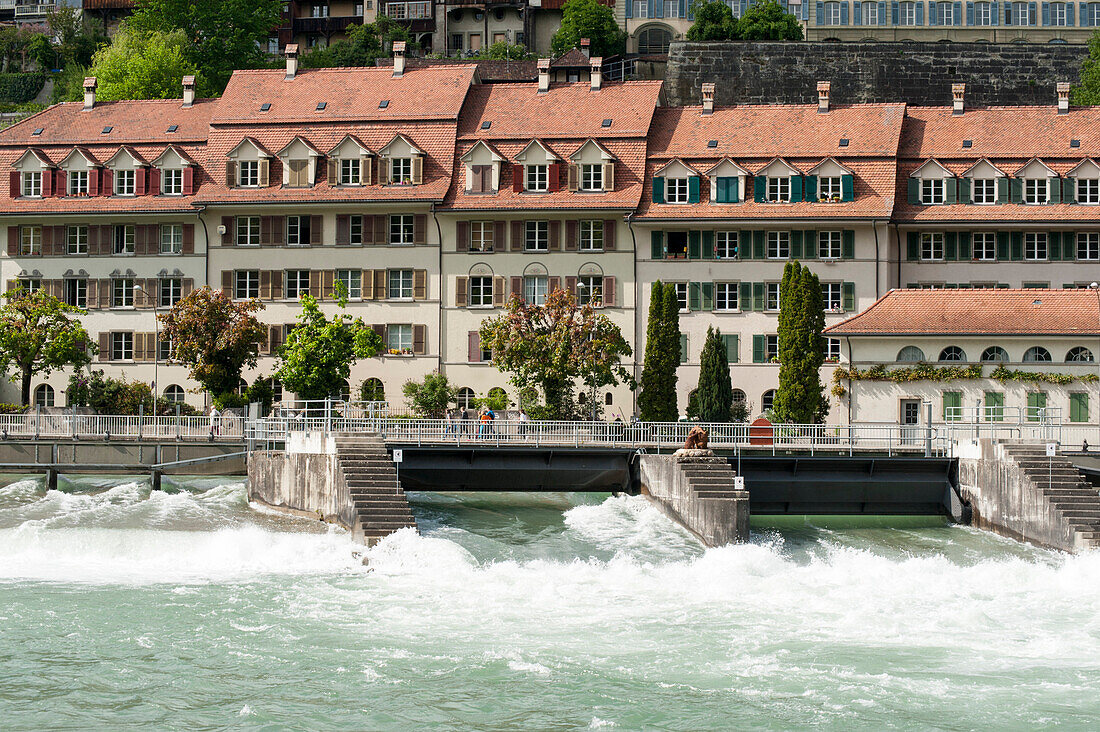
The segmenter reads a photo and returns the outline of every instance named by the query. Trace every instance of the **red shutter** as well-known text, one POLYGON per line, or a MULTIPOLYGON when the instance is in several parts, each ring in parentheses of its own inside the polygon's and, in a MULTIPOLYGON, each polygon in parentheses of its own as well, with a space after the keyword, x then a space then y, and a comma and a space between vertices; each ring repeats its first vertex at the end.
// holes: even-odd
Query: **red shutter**
POLYGON ((511 280, 511 296, 518 297, 522 300, 523 298, 523 277, 519 276, 514 276, 510 278, 511 280))
POLYGON ((570 277, 567 276, 565 279, 565 289, 572 295, 576 298, 576 289, 578 278, 574 276, 570 277))
POLYGON ((161 170, 154 166, 148 168, 148 176, 147 195, 158 195, 160 191, 161 170))
POLYGON ((21 196, 21 174, 17 171, 11 171, 9 175, 10 185, 10 197, 14 199, 21 196))
POLYGON ((460 252, 468 251, 469 247, 469 233, 468 222, 464 221, 458 221, 456 224, 456 250, 460 252))
POLYGON ((9 256, 18 256, 20 251, 20 232, 18 226, 9 226, 8 229, 7 252, 9 256))
POLYGON ((104 196, 110 196, 113 192, 113 171, 107 169, 103 169, 102 174, 102 182, 100 188, 100 194, 104 196))
POLYGON ((561 168, 561 163, 554 163, 549 166, 549 172, 548 190, 551 192, 556 192, 560 190, 561 168))
POLYGON ((350 220, 348 215, 344 214, 340 214, 336 216, 336 224, 335 245, 348 245, 350 242, 350 220))
POLYGON ((566 234, 565 251, 577 251, 577 221, 571 220, 566 222, 566 234))
POLYGON ((185 166, 183 172, 183 195, 192 195, 194 192, 194 168, 191 166, 185 166))
POLYGON ((605 306, 610 307, 616 306, 616 282, 615 277, 609 277, 605 276, 603 280, 603 301, 605 306))
MULTIPOLYGON (((96 196, 100 195, 100 182, 102 175, 102 171, 98 169, 93 168, 88 171, 88 190, 87 192, 89 196, 96 196)), ((109 195, 110 191, 106 189, 102 195, 109 195)))
POLYGON ((524 222, 520 221, 513 221, 511 228, 511 245, 510 247, 512 251, 522 251, 524 248, 524 222))
POLYGON ((480 362, 481 358, 480 340, 478 331, 468 331, 468 361, 472 363, 480 362))
POLYGON ((142 196, 146 194, 147 184, 147 169, 143 167, 138 167, 135 171, 135 195, 142 196))
POLYGON ((41 253, 46 256, 53 254, 53 226, 42 226, 41 253))
POLYGON ((66 173, 61 170, 52 171, 46 170, 43 173, 43 197, 54 196, 63 196, 65 193, 66 179, 66 173))
POLYGON ((512 166, 513 176, 513 191, 518 193, 524 191, 524 165, 517 164, 512 166))
POLYGON ((616 251, 616 220, 604 220, 603 229, 603 242, 605 251, 616 251))
POLYGON ((184 224, 183 229, 182 254, 194 254, 194 234, 195 228, 193 224, 184 224))

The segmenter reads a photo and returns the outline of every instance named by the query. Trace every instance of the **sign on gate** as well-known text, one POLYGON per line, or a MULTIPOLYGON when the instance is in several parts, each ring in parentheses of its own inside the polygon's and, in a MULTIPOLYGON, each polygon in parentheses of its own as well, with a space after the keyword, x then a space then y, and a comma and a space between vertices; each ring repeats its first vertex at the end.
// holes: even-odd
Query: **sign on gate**
POLYGON ((1057 443, 1052 442, 1048 442, 1046 445, 1046 456, 1051 457, 1056 456, 1057 443))
POLYGON ((392 455, 392 459, 394 463, 399 463, 403 462, 403 449, 394 449, 392 455))
POLYGON ((734 490, 745 490, 745 480, 744 476, 734 476, 734 490))

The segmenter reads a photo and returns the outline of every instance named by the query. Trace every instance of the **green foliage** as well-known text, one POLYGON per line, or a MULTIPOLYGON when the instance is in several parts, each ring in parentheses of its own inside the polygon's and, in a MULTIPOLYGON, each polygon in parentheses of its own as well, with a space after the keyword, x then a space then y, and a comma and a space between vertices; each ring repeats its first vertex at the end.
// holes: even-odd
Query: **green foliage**
POLYGON ((708 326, 707 336, 701 354, 699 382, 695 392, 697 400, 697 415, 703 422, 730 422, 733 403, 732 385, 726 350, 719 331, 708 326))
POLYGON ((24 72, 22 73, 0 73, 0 101, 15 103, 25 103, 33 101, 43 87, 46 78, 45 74, 24 72))
POLYGON ((477 399, 477 406, 487 408, 495 412, 500 412, 508 409, 511 403, 506 391, 500 387, 492 387, 485 396, 477 399))
POLYGON ((888 369, 885 364, 877 364, 867 369, 837 367, 833 373, 833 383, 838 384, 845 380, 866 380, 889 381, 897 383, 903 383, 919 381, 951 381, 983 378, 981 365, 939 367, 929 364, 918 364, 914 366, 888 369))
POLYGON ((106 101, 132 99, 170 99, 180 97, 180 79, 186 75, 196 75, 197 88, 205 87, 204 78, 187 56, 191 44, 182 30, 178 29, 169 32, 132 30, 125 21, 116 34, 112 43, 101 48, 95 55, 88 74, 97 78, 97 98, 106 101))
POLYGON ((775 0, 761 0, 748 6, 747 10, 738 21, 738 31, 740 39, 749 40, 804 40, 802 26, 794 15, 788 12, 775 0))
POLYGON ((70 366, 79 369, 90 362, 89 336, 81 323, 74 316, 83 314, 87 311, 70 306, 42 290, 28 292, 19 286, 3 295, 7 302, 0 309, 0 369, 15 368, 9 380, 21 382, 21 400, 24 405, 30 402, 31 379, 38 374, 46 375, 70 366))
POLYGON ((317 48, 302 56, 300 65, 305 68, 373 66, 377 58, 384 56, 394 41, 405 41, 409 50, 419 46, 411 37, 407 27, 384 15, 378 15, 375 23, 359 25, 353 24, 348 26, 346 31, 347 37, 324 48, 317 48))
POLYGON ((1059 385, 1066 385, 1076 382, 1092 383, 1100 380, 1096 373, 1076 375, 1057 373, 1034 372, 1019 370, 1010 370, 1003 366, 998 366, 990 373, 990 378, 1003 382, 1010 381, 1018 381, 1030 383, 1047 383, 1059 385))
MULTIPOLYGON (((354 319, 342 312, 329 319, 322 312, 315 298, 309 295, 302 295, 300 301, 302 309, 298 316, 298 325, 293 329, 279 353, 279 360, 275 375, 285 387, 305 400, 316 400, 339 396, 347 381, 352 363, 358 359, 376 356, 384 349, 381 336, 363 322, 361 318, 354 319)), ((339 302, 341 311, 346 303, 342 298, 339 302)))
POLYGON ((87 77, 90 71, 88 67, 77 64, 72 64, 65 67, 62 71, 54 80, 54 85, 51 97, 52 104, 67 101, 79 101, 82 97, 82 89, 83 79, 87 77))
POLYGON ((779 385, 773 408, 778 421, 798 424, 821 423, 827 414, 829 405, 820 378, 820 369, 824 362, 825 340, 822 334, 824 327, 824 303, 819 280, 810 270, 794 260, 786 265, 780 287, 780 312, 778 322, 779 385))
POLYGON ((523 60, 532 58, 533 54, 524 45, 514 44, 510 44, 504 41, 499 41, 481 49, 473 58, 482 59, 509 60, 523 60))
POLYGON ((66 68, 71 65, 88 66, 97 49, 109 41, 101 24, 96 22, 73 7, 61 6, 55 8, 47 13, 48 36, 51 41, 56 60, 53 65, 43 65, 43 68, 66 68))
POLYGON ((190 0, 139 0, 129 24, 135 31, 171 33, 181 29, 189 41, 186 52, 187 61, 200 71, 206 82, 198 91, 200 95, 221 94, 234 69, 264 67, 268 61, 262 49, 267 39, 280 22, 283 0, 223 0, 197 3, 190 0))
POLYGON ((385 395, 384 386, 379 378, 367 378, 361 384, 359 390, 359 400, 365 402, 381 402, 385 401, 385 395))
POLYGON ((573 395, 578 379, 589 388, 599 388, 631 380, 620 361, 633 353, 619 328, 608 317, 595 310, 592 305, 579 306, 571 293, 555 289, 541 306, 527 304, 518 298, 512 298, 503 314, 484 320, 480 329, 481 343, 492 350, 494 366, 510 375, 510 381, 520 389, 540 388, 553 419, 565 419, 574 415, 573 395))
POLYGON ((435 372, 426 375, 422 381, 408 380, 403 387, 403 393, 412 412, 419 417, 428 418, 442 418, 445 411, 457 399, 458 387, 451 384, 446 376, 435 372))
POLYGON ((236 303, 224 293, 203 286, 176 303, 169 312, 157 316, 161 323, 163 337, 173 342, 173 361, 190 367, 190 376, 212 394, 216 401, 221 395, 234 393, 238 387, 243 367, 255 367, 260 344, 266 343, 267 330, 253 314, 263 309, 263 304, 256 299, 236 303))
POLYGON ((274 399, 274 386, 272 377, 262 377, 256 379, 248 388, 245 392, 244 396, 248 403, 258 402, 261 406, 261 412, 264 416, 270 412, 274 399))
POLYGON ((687 32, 686 37, 688 41, 715 41, 735 39, 739 37, 738 21, 733 17, 731 9, 723 0, 696 0, 693 4, 694 22, 687 32))
POLYGON ((27 411, 27 406, 23 405, 18 405, 6 403, 0 403, 0 414, 18 414, 27 411))
POLYGON ((676 421, 679 416, 676 393, 677 371, 680 360, 679 304, 674 285, 657 282, 652 285, 645 350, 638 402, 640 417, 643 421, 662 422, 676 421))
POLYGON ((1100 105, 1100 31, 1095 31, 1088 41, 1089 55, 1082 63, 1080 74, 1080 83, 1072 88, 1071 95, 1071 100, 1074 105, 1087 106, 1100 105))
POLYGON ((560 56, 572 49, 579 47, 581 38, 589 38, 591 42, 591 55, 605 57, 621 54, 625 52, 626 42, 626 34, 619 26, 610 7, 601 4, 596 0, 568 0, 563 9, 561 25, 551 40, 551 50, 555 57, 560 56))
MULTIPOLYGON (((106 377, 101 369, 88 374, 78 373, 71 375, 66 393, 70 406, 90 407, 100 414, 119 415, 136 415, 140 413, 147 415, 175 415, 177 404, 162 397, 154 399, 150 385, 140 381, 128 381, 124 378, 106 377)), ((186 403, 179 403, 180 415, 194 415, 198 411, 186 403)))

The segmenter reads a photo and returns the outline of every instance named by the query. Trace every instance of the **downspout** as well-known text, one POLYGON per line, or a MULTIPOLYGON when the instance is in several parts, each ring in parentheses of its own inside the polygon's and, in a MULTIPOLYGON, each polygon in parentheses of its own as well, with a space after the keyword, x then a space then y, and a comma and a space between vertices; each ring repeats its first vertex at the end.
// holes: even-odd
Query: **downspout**
POLYGON ((879 222, 872 220, 872 228, 874 233, 875 245, 875 282, 876 286, 875 291, 875 301, 881 296, 880 288, 880 275, 879 271, 880 261, 880 243, 877 228, 877 223, 879 222))
MULTIPOLYGON (((205 245, 204 250, 204 266, 206 281, 206 286, 210 287, 211 276, 210 269, 210 252, 211 244, 206 223, 202 215, 207 209, 206 205, 198 205, 197 217, 203 228, 205 245)), ((209 407, 211 402, 209 392, 204 390, 204 408, 209 407)))
MULTIPOLYGON (((634 379, 636 385, 639 380, 640 376, 638 369, 639 365, 639 354, 637 350, 640 346, 639 314, 640 304, 640 284, 638 278, 638 256, 635 232, 633 228, 634 210, 626 214, 625 220, 631 235, 633 252, 632 261, 635 296, 634 297, 634 316, 632 320, 635 331, 634 336, 636 349, 634 355, 634 379)), ((632 416, 637 414, 637 388, 632 390, 632 416)))
POLYGON ((849 355, 849 377, 848 404, 847 408, 848 414, 847 420, 850 427, 852 424, 852 404, 854 396, 854 385, 856 380, 851 377, 852 370, 855 369, 855 362, 850 340, 850 336, 845 336, 845 340, 847 344, 849 355))
POLYGON ((443 346, 443 307, 444 303, 443 292, 444 279, 443 266, 443 240, 441 228, 437 215, 436 206, 433 201, 430 205, 430 212, 437 228, 438 244, 438 271, 440 280, 439 289, 439 301, 437 322, 438 334, 437 340, 438 348, 437 365, 438 371, 441 375, 444 373, 443 346))
POLYGON ((902 242, 900 236, 900 232, 898 224, 894 221, 895 238, 898 244, 897 251, 898 251, 897 264, 897 281, 896 285, 898 289, 903 289, 901 274, 901 267, 902 257, 901 253, 902 249, 902 242))

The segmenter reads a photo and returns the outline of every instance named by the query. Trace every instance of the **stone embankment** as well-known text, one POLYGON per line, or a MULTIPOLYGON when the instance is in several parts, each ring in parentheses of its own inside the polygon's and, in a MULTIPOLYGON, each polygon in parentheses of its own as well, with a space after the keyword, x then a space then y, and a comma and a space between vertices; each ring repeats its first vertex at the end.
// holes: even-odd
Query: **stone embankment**
POLYGON ((640 472, 643 492, 667 515, 688 529, 705 544, 712 547, 747 541, 749 536, 749 493, 735 488, 735 474, 727 459, 715 456, 711 450, 682 450, 673 455, 644 455, 640 457, 640 472))

